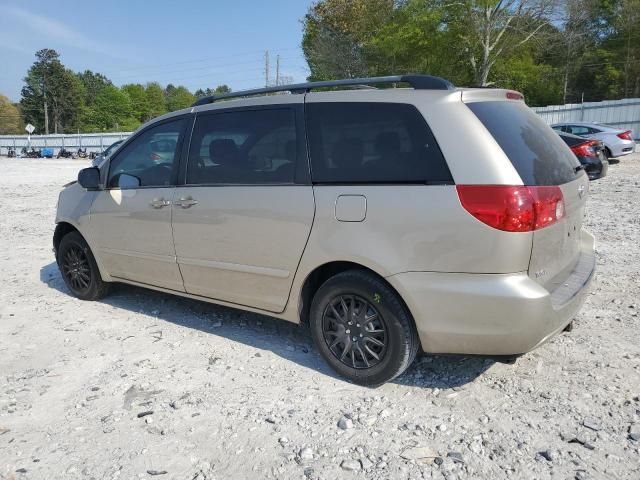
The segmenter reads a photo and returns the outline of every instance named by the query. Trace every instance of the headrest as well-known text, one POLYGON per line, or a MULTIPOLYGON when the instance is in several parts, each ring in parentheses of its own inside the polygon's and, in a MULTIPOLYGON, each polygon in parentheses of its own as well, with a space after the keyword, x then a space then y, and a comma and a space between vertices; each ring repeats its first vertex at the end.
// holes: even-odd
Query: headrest
POLYGON ((334 165, 339 168, 353 168, 360 167, 362 164, 364 151, 362 140, 355 138, 342 138, 335 143, 332 150, 332 160, 334 165))
POLYGON ((209 155, 211 160, 220 165, 231 164, 237 161, 238 155, 238 149, 234 141, 230 139, 217 139, 211 141, 209 145, 209 155))

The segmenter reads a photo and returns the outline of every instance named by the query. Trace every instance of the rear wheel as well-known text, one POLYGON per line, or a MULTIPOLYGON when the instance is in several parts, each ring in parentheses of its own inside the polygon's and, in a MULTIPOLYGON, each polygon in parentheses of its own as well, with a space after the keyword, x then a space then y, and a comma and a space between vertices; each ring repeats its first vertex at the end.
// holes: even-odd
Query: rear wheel
POLYGON ((59 268, 65 283, 74 296, 83 300, 97 300, 103 297, 108 292, 109 284, 103 281, 101 277, 94 257, 88 245, 82 236, 77 232, 70 232, 63 237, 59 245, 56 257, 59 268))
POLYGON ((326 281, 315 295, 311 306, 310 325, 314 343, 330 366, 340 374, 358 384, 370 386, 377 386, 391 380, 405 371, 415 358, 419 344, 417 333, 412 318, 398 295, 381 279, 365 271, 351 270, 339 274, 326 281))
POLYGON ((608 147, 605 147, 605 154, 608 160, 612 159, 614 158, 611 151, 608 147))

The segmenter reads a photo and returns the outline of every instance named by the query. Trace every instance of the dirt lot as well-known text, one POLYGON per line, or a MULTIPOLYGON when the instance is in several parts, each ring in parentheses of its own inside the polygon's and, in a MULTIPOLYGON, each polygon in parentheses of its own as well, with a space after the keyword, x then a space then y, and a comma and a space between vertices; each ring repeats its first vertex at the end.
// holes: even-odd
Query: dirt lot
POLYGON ((0 359, 0 479, 117 479, 146 478, 207 479, 306 478, 587 479, 640 479, 640 348, 638 330, 640 302, 640 153, 611 166, 608 178, 592 184, 586 226, 597 236, 598 272, 594 288, 571 333, 565 333, 511 365, 480 358, 422 356, 404 376, 376 390, 359 387, 336 378, 313 349, 307 331, 273 319, 126 286, 118 286, 102 302, 86 303, 69 296, 50 251, 57 192, 85 164, 81 161, 0 159, 0 359))

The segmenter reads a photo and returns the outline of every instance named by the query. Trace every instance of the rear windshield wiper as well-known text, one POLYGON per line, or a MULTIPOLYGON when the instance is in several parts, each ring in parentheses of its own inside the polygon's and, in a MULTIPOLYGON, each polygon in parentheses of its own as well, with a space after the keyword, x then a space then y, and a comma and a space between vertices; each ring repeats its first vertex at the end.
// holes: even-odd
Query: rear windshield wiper
POLYGON ((578 173, 580 170, 584 170, 585 168, 586 167, 582 164, 579 165, 574 168, 574 173, 578 173))

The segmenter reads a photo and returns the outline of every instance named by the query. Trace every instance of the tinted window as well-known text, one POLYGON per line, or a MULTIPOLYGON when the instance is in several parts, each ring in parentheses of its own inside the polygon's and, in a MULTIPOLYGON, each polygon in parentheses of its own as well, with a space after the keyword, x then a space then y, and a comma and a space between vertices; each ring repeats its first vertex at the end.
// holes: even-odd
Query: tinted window
POLYGON ((571 181, 576 178, 575 168, 579 163, 573 154, 559 136, 543 122, 544 121, 523 103, 517 102, 495 101, 469 103, 468 105, 491 134, 511 161, 525 185, 560 185, 571 181))
POLYGON ((400 183, 404 182, 417 183, 451 183, 452 179, 445 161, 422 115, 412 105, 377 103, 311 103, 306 106, 311 157, 313 181, 317 183, 372 183, 381 182, 400 183))
POLYGON ((269 110, 251 110, 199 115, 197 119, 192 137, 187 174, 187 184, 252 184, 293 183, 297 152, 297 143, 294 111, 290 109, 271 109, 269 110))
POLYGON ((118 149, 110 165, 108 187, 114 187, 131 188, 137 186, 167 186, 172 184, 174 167, 177 163, 180 142, 185 120, 180 119, 173 121, 167 122, 145 130, 128 144, 118 149))

